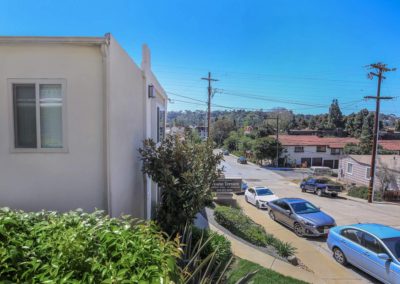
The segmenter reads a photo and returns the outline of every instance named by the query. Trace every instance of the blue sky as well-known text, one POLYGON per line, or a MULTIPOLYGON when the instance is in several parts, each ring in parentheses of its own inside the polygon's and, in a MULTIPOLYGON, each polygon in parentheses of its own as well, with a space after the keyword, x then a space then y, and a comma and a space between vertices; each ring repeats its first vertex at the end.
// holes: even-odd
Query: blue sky
MULTIPOLYGON (((214 77, 220 79, 213 86, 219 89, 213 100, 214 109, 244 108, 253 109, 269 109, 280 106, 291 109, 297 113, 325 113, 332 99, 337 97, 345 114, 365 107, 374 110, 374 103, 361 100, 365 95, 375 95, 377 82, 366 78, 365 65, 381 60, 393 67, 400 67, 400 0, 315 0, 205 1, 127 1, 115 0, 79 1, 71 0, 9 1, 1 0, 0 35, 55 35, 100 36, 110 31, 136 61, 140 62, 141 44, 145 42, 151 47, 153 69, 172 100, 168 110, 205 109, 206 93, 206 82, 201 80, 210 70, 214 77)), ((399 98, 382 104, 382 112, 400 115, 400 70, 388 74, 383 84, 382 95, 394 96, 399 98)))

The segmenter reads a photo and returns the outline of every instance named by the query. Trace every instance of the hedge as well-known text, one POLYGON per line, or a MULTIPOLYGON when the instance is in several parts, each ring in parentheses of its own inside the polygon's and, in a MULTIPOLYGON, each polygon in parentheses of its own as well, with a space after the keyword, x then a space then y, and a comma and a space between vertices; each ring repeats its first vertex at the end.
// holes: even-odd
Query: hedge
POLYGON ((26 213, 22 211, 13 211, 3 207, 0 211, 0 283, 7 283, 156 283, 174 281, 179 282, 180 272, 176 260, 181 256, 180 245, 177 241, 167 241, 165 235, 160 232, 157 226, 152 223, 141 223, 129 218, 114 219, 106 216, 100 212, 90 214, 77 211, 61 214, 46 211, 34 213, 26 213))
POLYGON ((289 243, 283 242, 276 238, 271 234, 266 233, 265 229, 260 225, 256 223, 239 209, 234 208, 225 206, 218 206, 214 212, 215 220, 221 225, 227 229, 235 235, 255 245, 263 247, 271 246, 275 248, 276 252, 283 257, 287 257, 295 254, 296 249, 289 243))
MULTIPOLYGON (((363 199, 367 200, 368 198, 368 187, 366 186, 352 186, 348 191, 348 195, 354 197, 363 199)), ((382 195, 380 191, 375 191, 374 194, 374 200, 379 201, 383 200, 382 199, 382 195)))

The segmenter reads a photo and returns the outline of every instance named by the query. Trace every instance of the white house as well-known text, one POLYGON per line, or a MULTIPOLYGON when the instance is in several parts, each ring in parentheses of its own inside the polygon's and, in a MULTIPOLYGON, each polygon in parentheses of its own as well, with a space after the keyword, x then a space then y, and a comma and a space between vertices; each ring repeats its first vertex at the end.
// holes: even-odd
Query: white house
POLYGON ((279 142, 283 145, 284 150, 281 156, 284 159, 284 163, 288 165, 309 167, 312 166, 326 166, 334 169, 338 169, 339 158, 343 153, 343 147, 348 143, 358 143, 358 140, 354 138, 332 137, 321 137, 313 135, 279 135, 279 142))
POLYGON ((27 210, 38 210, 43 209, 65 211, 78 208, 91 211, 96 208, 104 210, 113 216, 128 214, 142 218, 150 218, 153 205, 157 200, 157 186, 142 175, 138 149, 145 138, 162 139, 165 131, 165 116, 167 101, 165 92, 151 71, 150 53, 148 47, 143 45, 143 56, 140 68, 109 33, 103 37, 0 37, 0 207, 5 206, 27 210))

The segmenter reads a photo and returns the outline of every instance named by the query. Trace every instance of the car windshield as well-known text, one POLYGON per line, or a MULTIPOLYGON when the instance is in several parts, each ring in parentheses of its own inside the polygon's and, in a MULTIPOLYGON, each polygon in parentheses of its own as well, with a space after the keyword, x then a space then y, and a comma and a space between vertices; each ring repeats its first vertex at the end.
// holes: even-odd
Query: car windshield
POLYGON ((256 189, 257 195, 260 196, 273 195, 273 192, 270 190, 266 188, 261 188, 263 189, 256 189))
POLYGON ((306 214, 320 212, 319 208, 318 208, 309 202, 295 202, 297 203, 292 203, 291 206, 296 214, 306 214))
POLYGON ((400 237, 394 237, 396 238, 392 238, 382 239, 382 240, 384 243, 389 249, 395 257, 399 260, 400 260, 400 237))

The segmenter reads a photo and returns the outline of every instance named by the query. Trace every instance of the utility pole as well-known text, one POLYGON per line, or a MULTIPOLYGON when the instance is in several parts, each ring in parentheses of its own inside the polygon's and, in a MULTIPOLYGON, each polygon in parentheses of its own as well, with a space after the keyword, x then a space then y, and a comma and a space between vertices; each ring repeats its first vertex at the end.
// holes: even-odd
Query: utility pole
POLYGON ((208 82, 208 103, 207 101, 208 107, 208 112, 207 131, 207 138, 211 137, 210 136, 211 117, 211 99, 213 95, 213 93, 211 83, 213 81, 218 81, 218 79, 213 79, 211 76, 211 72, 208 72, 208 77, 204 77, 200 79, 205 80, 209 81, 208 82))
POLYGON ((277 116, 273 118, 268 118, 268 117, 265 119, 272 119, 276 120, 276 161, 275 166, 278 167, 279 165, 279 114, 277 114, 277 116))
POLYGON ((397 68, 388 68, 387 64, 379 63, 379 62, 374 64, 368 65, 367 68, 375 70, 375 72, 372 71, 368 73, 368 78, 371 79, 378 76, 377 96, 364 96, 365 99, 376 99, 376 108, 374 121, 373 138, 373 145, 371 158, 370 177, 369 185, 368 190, 368 202, 372 204, 373 196, 373 191, 374 181, 376 166, 376 159, 379 133, 378 129, 379 125, 380 101, 383 100, 389 100, 394 98, 392 97, 381 97, 380 94, 382 79, 387 79, 382 75, 386 72, 395 71, 397 68))

